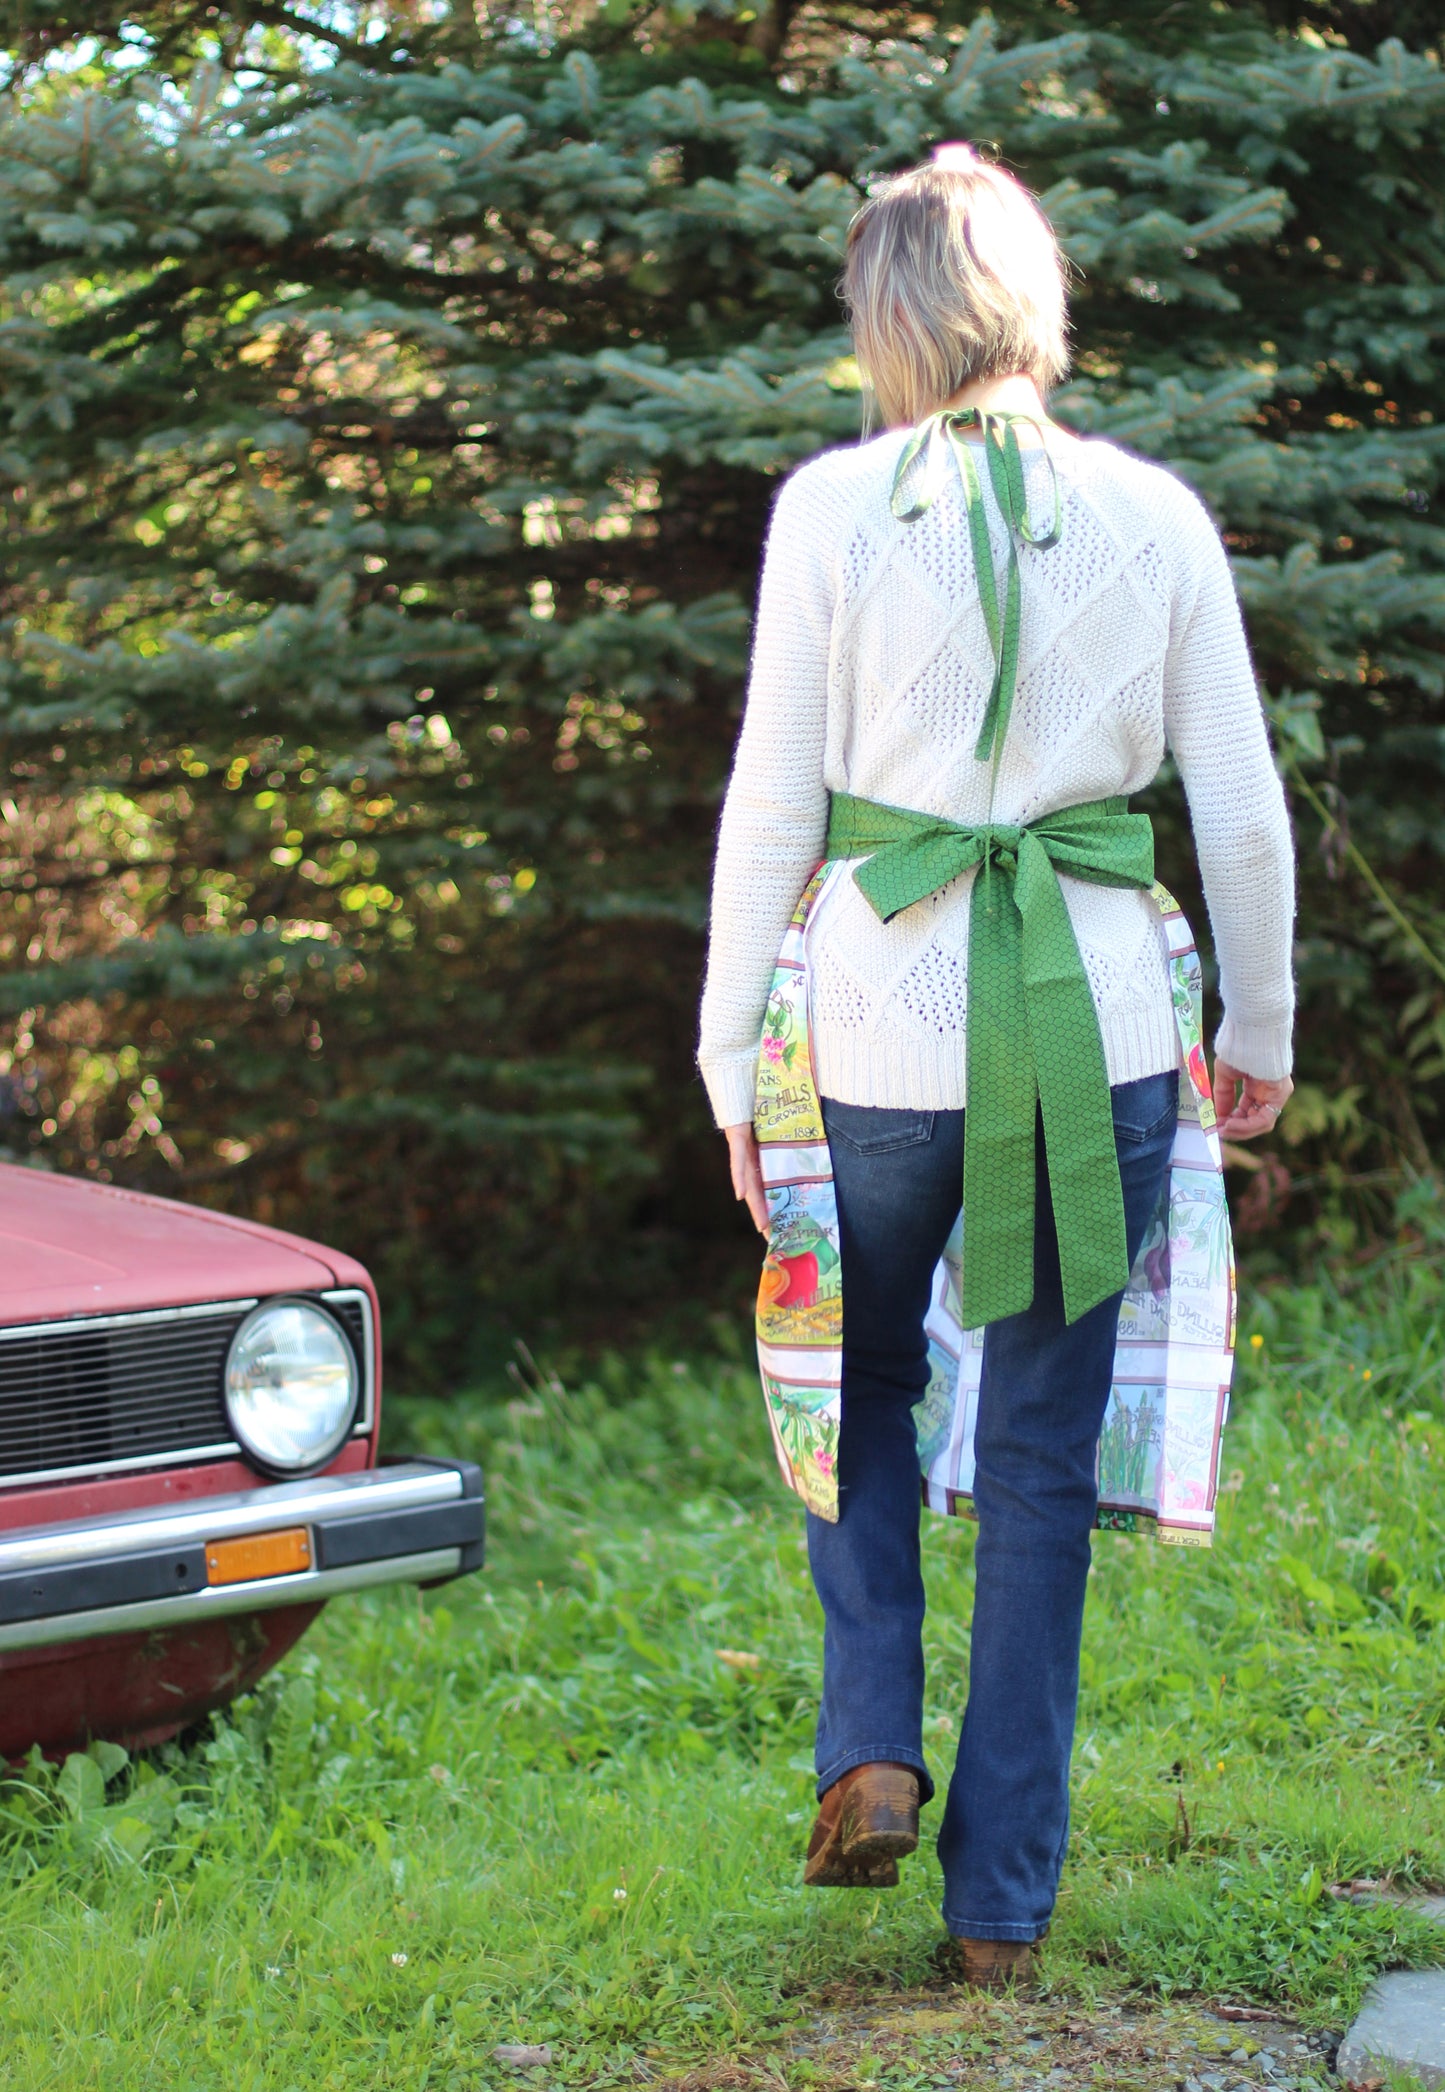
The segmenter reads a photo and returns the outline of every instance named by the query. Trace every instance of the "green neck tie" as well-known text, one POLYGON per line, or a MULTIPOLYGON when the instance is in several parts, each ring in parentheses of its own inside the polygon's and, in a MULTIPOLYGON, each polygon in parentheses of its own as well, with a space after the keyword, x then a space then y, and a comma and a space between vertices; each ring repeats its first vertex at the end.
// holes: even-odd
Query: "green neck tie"
POLYGON ((984 409, 944 409, 913 429, 900 457, 892 488, 891 509, 897 521, 912 522, 924 514, 938 496, 950 449, 956 454, 981 602, 994 661, 994 677, 974 755, 983 762, 993 758, 996 777, 1011 714, 1017 677, 1021 615, 1018 543, 1044 551, 1057 544, 1061 529, 1061 500, 1056 468, 1048 452, 1053 494, 1052 522, 1037 534, 1029 523, 1017 426, 1021 421, 1043 433, 1036 417, 984 409), (974 449, 962 432, 977 427, 990 482, 1007 527, 1008 549, 1002 608, 974 449), (921 482, 911 500, 904 497, 904 481, 922 452, 921 482))
POLYGON ((965 1129, 963 1325, 972 1329, 1029 1307, 1033 1295, 1036 1114, 1041 1106, 1051 1198, 1058 1233, 1066 1320, 1071 1323, 1127 1284, 1128 1270, 1124 1215, 1106 1062, 1095 1008, 1057 873, 1115 887, 1149 888, 1154 879, 1152 826, 1147 815, 1129 813, 1124 799, 1103 800, 1045 816, 1027 826, 987 823, 968 826, 835 792, 825 853, 831 859, 868 858, 853 874, 858 887, 883 922, 977 865, 969 927, 965 1129))

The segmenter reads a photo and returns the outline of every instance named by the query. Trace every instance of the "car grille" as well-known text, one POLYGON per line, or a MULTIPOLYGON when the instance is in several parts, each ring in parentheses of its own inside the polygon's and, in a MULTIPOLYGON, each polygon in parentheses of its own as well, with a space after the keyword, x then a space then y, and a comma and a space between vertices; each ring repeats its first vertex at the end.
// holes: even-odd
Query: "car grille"
MULTIPOLYGON (((0 1481, 38 1479, 237 1452, 222 1402, 222 1376, 230 1343, 252 1301, 191 1310, 169 1310, 0 1332, 0 1481)), ((361 1294, 330 1296, 325 1303, 347 1330, 363 1374, 368 1380, 367 1311, 361 1294)), ((369 1387, 364 1386, 357 1429, 369 1426, 369 1387)))

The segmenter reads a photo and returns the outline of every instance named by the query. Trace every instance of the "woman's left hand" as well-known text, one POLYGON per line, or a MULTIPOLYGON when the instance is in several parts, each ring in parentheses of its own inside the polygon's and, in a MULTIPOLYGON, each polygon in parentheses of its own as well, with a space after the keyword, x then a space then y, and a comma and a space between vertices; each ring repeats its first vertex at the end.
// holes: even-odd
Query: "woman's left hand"
POLYGON ((762 1176, 754 1126, 750 1121, 724 1128, 728 1143, 733 1187, 738 1200, 746 1203, 750 1215, 759 1233, 765 1237, 769 1234, 770 1216, 762 1176))
POLYGON ((1213 1088, 1220 1138, 1234 1141, 1248 1140, 1271 1132, 1295 1086, 1289 1077, 1271 1080, 1248 1075, 1218 1058, 1214 1066, 1213 1088))

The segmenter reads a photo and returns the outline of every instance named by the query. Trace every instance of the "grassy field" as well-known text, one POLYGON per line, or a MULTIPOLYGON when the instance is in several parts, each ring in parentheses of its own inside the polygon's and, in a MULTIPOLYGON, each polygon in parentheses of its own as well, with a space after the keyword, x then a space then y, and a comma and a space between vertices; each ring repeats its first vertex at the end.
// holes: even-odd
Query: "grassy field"
MULTIPOLYGON (((205 1737, 130 1765, 106 1747, 5 1788, 0 1876, 0 2055, 6 2092, 454 2092, 516 2080, 490 2058, 498 2042, 550 2043, 549 2084, 633 2083, 739 2057, 781 2088, 826 2077, 787 2037, 832 2002, 910 1992, 927 1980, 940 1884, 927 1851, 891 1895, 804 1893, 798 1863, 812 1809, 810 1739, 819 1637, 797 1510, 775 1480, 750 1366, 738 1359, 611 1364, 569 1388, 539 1373, 524 1394, 391 1408, 393 1447, 469 1453, 488 1468, 492 1558, 485 1574, 424 1598, 404 1592, 338 1603, 265 1687, 205 1737)), ((1047 1965, 1054 1992, 1097 2014, 1128 1995, 1273 2002, 1313 2024, 1341 2026, 1375 1967, 1437 1957, 1441 1943, 1415 1918, 1334 1898, 1331 1885, 1361 1875, 1423 1885, 1445 1880, 1445 1572, 1438 1521, 1445 1441, 1440 1270, 1416 1263, 1366 1277, 1348 1300, 1318 1289, 1249 1300, 1217 1549, 1210 1556, 1110 1534, 1097 1541, 1075 1783, 1075 1840, 1047 1965)), ((929 1521, 931 1749, 947 1764, 964 1690, 972 1535, 967 1525, 929 1521)), ((848 2083, 938 2084, 922 2041, 856 2058, 848 2083)))

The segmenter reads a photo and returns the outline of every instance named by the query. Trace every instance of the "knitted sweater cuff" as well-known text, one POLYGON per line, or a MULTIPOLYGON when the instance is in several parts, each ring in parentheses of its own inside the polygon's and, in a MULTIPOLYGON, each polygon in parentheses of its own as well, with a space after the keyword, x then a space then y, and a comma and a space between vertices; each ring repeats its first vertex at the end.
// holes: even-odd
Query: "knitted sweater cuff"
POLYGON ((1226 1015, 1215 1039, 1215 1054, 1243 1073, 1264 1080, 1277 1080, 1291 1074, 1293 1015, 1288 1014, 1275 1022, 1259 1024, 1244 1023, 1226 1015))
POLYGON ((709 1059, 699 1065, 716 1124, 721 1128, 752 1121, 755 1109, 757 1056, 756 1049, 750 1049, 747 1053, 709 1059))

